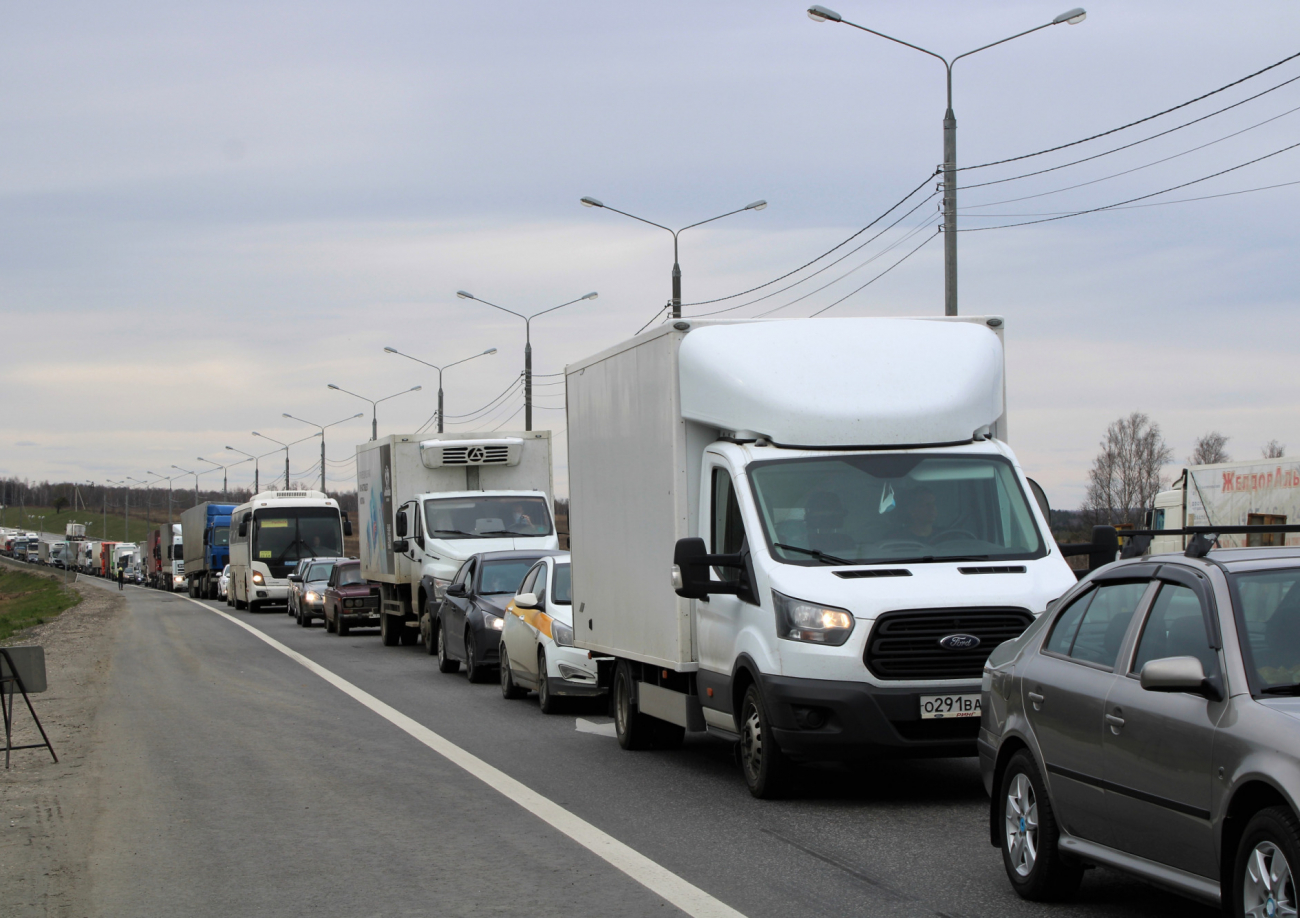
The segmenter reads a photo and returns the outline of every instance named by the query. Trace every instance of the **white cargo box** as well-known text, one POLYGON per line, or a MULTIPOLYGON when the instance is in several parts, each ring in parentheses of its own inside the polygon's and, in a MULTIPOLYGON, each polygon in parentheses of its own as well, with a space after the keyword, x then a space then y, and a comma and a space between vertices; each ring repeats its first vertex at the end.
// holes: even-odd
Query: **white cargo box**
POLYGON ((574 626, 576 646, 683 671, 696 670, 691 601, 676 596, 669 580, 676 540, 698 534, 698 493, 704 449, 722 435, 767 439, 780 446, 842 449, 949 445, 987 436, 1006 439, 1002 319, 972 316, 928 319, 866 318, 680 322, 666 325, 566 367, 574 626))

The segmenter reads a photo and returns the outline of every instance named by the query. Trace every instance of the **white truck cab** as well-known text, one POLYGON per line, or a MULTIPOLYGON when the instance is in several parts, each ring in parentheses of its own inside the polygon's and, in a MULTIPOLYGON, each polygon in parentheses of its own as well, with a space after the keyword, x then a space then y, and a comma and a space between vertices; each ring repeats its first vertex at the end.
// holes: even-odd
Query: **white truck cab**
POLYGON ((1077 580, 1051 538, 1046 517, 1005 439, 1002 320, 996 316, 953 319, 851 319, 673 323, 567 368, 575 645, 611 657, 600 676, 613 690, 617 736, 625 748, 679 742, 686 729, 740 741, 746 781, 756 797, 780 794, 790 760, 975 755, 983 664, 994 647, 1018 634, 1077 580))

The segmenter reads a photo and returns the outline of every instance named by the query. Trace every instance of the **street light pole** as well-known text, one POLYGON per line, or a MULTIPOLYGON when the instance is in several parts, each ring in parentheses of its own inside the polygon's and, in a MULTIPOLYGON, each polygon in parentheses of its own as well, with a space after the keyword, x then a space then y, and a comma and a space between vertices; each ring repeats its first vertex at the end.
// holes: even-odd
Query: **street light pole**
POLYGON ((321 452, 320 456, 321 470, 321 493, 326 493, 326 464, 325 429, 357 418, 363 417, 363 413, 359 412, 349 417, 326 425, 321 425, 284 413, 283 417, 301 422, 319 428, 321 439, 321 452))
POLYGON ((837 12, 816 4, 806 11, 813 21, 841 23, 921 52, 939 60, 946 68, 947 106, 943 123, 943 209, 944 219, 942 228, 945 240, 945 316, 958 316, 957 206, 956 161, 956 140, 957 126, 952 101, 952 70, 956 62, 963 58, 1051 26, 1066 23, 1073 25, 1084 21, 1087 12, 1082 8, 1075 8, 1059 15, 1051 21, 956 56, 950 61, 940 55, 916 45, 843 19, 837 12))
POLYGON ((254 497, 259 491, 259 459, 262 458, 227 445, 226 450, 236 452, 247 457, 244 461, 251 460, 255 462, 255 475, 253 489, 254 497))
POLYGON ((195 480, 194 489, 194 506, 198 506, 198 483, 199 473, 190 470, 186 470, 174 464, 172 468, 187 474, 193 475, 195 480))
POLYGON ((384 347, 385 352, 405 357, 437 371, 438 375, 438 383, 437 414, 438 419, 437 428, 438 433, 444 433, 444 397, 442 375, 444 370, 481 356, 497 354, 497 348, 493 347, 469 357, 444 365, 440 367, 419 359, 390 347, 384 347))
POLYGON ((719 220, 737 213, 751 210, 759 212, 768 206, 765 200, 756 201, 744 207, 675 230, 609 206, 597 199, 588 196, 580 198, 580 203, 585 206, 606 209, 669 232, 673 235, 674 247, 674 263, 672 273, 672 297, 671 302, 673 318, 681 318, 681 272, 678 259, 678 235, 685 230, 719 220))
POLYGON ((410 392, 420 391, 423 387, 418 385, 409 389, 375 400, 370 399, 331 383, 326 387, 344 393, 368 402, 372 405, 372 441, 377 440, 377 404, 410 392))
POLYGON ((527 316, 477 297, 461 289, 456 294, 459 298, 474 300, 525 320, 526 329, 525 364, 524 374, 525 378, 525 431, 532 431, 532 372, 531 319, 543 315, 584 300, 595 300, 599 294, 594 291, 576 299, 556 306, 545 309, 527 316))
POLYGON ((159 480, 167 480, 169 490, 168 495, 168 525, 171 526, 173 514, 172 510, 173 498, 173 477, 166 476, 147 470, 146 474, 157 476, 159 480))

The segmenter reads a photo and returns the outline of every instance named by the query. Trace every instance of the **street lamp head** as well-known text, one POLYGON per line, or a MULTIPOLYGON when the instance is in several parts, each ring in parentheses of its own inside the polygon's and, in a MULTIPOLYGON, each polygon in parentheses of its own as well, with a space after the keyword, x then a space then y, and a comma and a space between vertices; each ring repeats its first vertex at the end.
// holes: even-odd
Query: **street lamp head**
POLYGON ((254 431, 250 433, 254 436, 258 436, 259 437, 263 436, 258 432, 254 431))
POLYGON ((327 384, 327 388, 335 390, 339 390, 338 386, 334 384, 327 384))
POLYGON ((589 196, 585 196, 580 199, 581 204, 587 207, 592 207, 603 208, 605 205, 599 200, 589 196))
POLYGON ((815 5, 807 9, 807 14, 812 21, 820 22, 831 21, 838 22, 842 22, 842 17, 834 11, 819 5, 815 5))
POLYGON ((286 413, 282 413, 282 417, 288 418, 292 418, 291 414, 286 413))
POLYGON ((407 391, 413 392, 422 390, 422 385, 418 385, 414 387, 407 391))
POLYGON ((468 292, 463 290, 458 290, 456 294, 458 298, 467 299, 477 299, 472 294, 468 292))
POLYGON ((388 353, 395 354, 400 353, 395 349, 391 347, 384 347, 384 351, 388 353))
POLYGON ((497 348, 493 347, 493 348, 488 349, 483 352, 484 355, 493 355, 497 353, 497 348))
POLYGON ((580 298, 583 300, 595 300, 598 296, 598 292, 593 291, 580 298))
POLYGON ((1073 25, 1083 22, 1086 18, 1086 11, 1082 8, 1074 8, 1057 16, 1053 19, 1052 24, 1056 24, 1067 23, 1073 25))
POLYGON ((743 209, 747 210, 760 211, 766 208, 769 204, 764 200, 759 200, 748 205, 743 209))
POLYGON ((349 420, 363 417, 363 412, 359 412, 350 417, 349 420))

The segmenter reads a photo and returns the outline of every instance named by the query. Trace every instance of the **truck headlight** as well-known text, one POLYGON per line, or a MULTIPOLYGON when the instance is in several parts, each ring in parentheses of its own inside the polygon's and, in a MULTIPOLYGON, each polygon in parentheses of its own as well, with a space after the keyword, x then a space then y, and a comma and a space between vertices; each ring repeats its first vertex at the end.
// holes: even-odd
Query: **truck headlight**
POLYGON ((433 582, 435 597, 441 599, 447 586, 451 583, 451 580, 445 580, 434 577, 433 582))
POLYGON ((556 644, 560 646, 573 646, 574 634, 571 626, 552 619, 552 637, 556 644))
POLYGON ((264 579, 263 575, 259 572, 254 572, 252 575, 252 582, 257 585, 261 585, 264 584, 264 579))
POLYGON ((847 640, 854 626, 854 619, 848 611, 805 601, 786 596, 774 590, 772 594, 777 621, 778 636, 783 639, 835 646, 843 645, 847 640))
POLYGON ((492 630, 503 631, 504 619, 500 617, 484 612, 485 625, 492 630))

